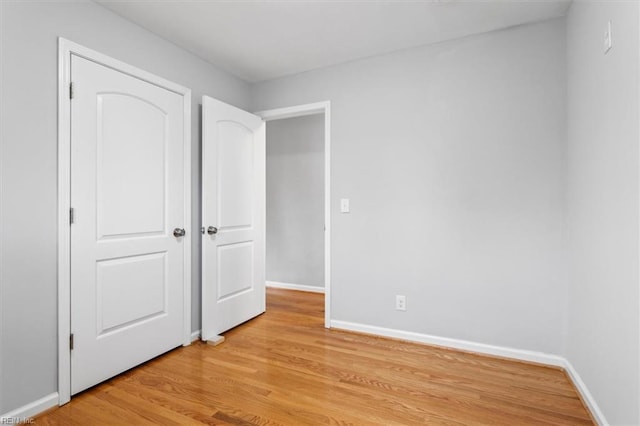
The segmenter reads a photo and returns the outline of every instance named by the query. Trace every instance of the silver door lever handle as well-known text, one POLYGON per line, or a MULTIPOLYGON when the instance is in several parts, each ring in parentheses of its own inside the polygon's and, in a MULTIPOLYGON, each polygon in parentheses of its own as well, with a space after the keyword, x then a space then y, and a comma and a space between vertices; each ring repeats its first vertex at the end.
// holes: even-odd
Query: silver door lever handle
POLYGON ((173 232, 174 237, 182 237, 186 235, 186 231, 182 228, 175 228, 173 232))
POLYGON ((219 229, 213 226, 209 226, 207 229, 207 233, 210 235, 214 235, 217 234, 218 230, 219 229))

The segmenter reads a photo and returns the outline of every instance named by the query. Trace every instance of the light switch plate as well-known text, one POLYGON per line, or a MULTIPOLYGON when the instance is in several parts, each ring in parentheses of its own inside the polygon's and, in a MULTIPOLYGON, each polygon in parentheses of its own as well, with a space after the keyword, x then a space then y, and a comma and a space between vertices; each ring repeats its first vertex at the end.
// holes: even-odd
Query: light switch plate
POLYGON ((340 212, 343 213, 348 213, 350 212, 350 208, 349 199, 341 199, 340 202, 340 212))
POLYGON ((608 53, 612 46, 611 24, 611 21, 608 21, 607 26, 604 33, 604 54, 608 53))

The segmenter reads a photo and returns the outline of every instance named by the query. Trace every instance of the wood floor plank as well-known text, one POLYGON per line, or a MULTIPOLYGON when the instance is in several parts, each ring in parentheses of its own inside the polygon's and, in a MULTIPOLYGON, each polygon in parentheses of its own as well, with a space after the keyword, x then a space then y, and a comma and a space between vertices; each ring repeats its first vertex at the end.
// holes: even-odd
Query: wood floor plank
POLYGON ((461 351, 324 328, 324 295, 269 288, 267 295, 267 313, 224 334, 226 343, 215 347, 200 342, 170 352, 78 395, 67 405, 47 412, 36 419, 36 424, 51 425, 123 424, 294 425, 365 425, 369 424, 390 425, 424 424, 445 425, 477 424, 498 425, 582 425, 594 423, 574 387, 562 369, 461 351))

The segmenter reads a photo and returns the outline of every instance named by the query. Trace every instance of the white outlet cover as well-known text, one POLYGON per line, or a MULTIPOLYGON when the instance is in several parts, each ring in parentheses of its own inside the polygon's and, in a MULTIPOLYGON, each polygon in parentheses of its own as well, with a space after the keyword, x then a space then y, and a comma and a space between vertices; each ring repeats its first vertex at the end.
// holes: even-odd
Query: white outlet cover
POLYGON ((396 310, 402 311, 406 311, 406 296, 402 295, 396 295, 396 310))

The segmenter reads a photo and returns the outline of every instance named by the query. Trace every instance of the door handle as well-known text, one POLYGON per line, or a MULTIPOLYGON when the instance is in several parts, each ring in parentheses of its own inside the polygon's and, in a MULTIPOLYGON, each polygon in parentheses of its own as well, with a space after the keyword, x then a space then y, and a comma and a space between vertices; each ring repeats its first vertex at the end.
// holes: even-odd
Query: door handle
POLYGON ((210 235, 214 235, 217 234, 218 230, 218 228, 213 226, 209 226, 207 229, 207 233, 210 235))
POLYGON ((182 228, 175 228, 173 232, 174 237, 182 237, 186 235, 186 231, 182 228))

